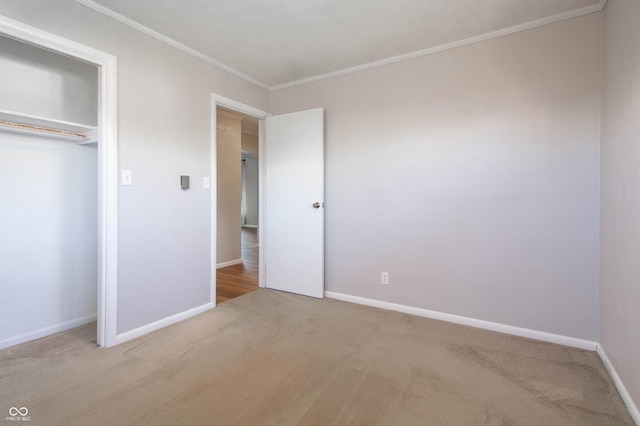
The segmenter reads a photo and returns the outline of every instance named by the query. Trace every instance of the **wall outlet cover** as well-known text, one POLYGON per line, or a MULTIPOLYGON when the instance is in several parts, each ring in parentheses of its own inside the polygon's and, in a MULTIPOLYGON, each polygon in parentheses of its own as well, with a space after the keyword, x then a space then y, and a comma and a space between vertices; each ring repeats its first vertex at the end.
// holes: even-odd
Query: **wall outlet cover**
POLYGON ((128 186, 132 185, 132 171, 130 170, 122 170, 121 173, 121 177, 122 185, 124 186, 128 186))

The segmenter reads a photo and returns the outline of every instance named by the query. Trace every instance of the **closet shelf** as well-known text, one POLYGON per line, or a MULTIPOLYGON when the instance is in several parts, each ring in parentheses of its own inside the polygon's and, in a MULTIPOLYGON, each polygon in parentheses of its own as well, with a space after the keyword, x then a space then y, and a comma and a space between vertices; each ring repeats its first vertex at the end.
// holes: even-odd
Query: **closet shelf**
POLYGON ((41 117, 4 110, 0 110, 0 126, 4 129, 21 132, 45 134, 56 137, 75 141, 81 144, 92 143, 97 142, 96 133, 96 127, 82 124, 41 117))

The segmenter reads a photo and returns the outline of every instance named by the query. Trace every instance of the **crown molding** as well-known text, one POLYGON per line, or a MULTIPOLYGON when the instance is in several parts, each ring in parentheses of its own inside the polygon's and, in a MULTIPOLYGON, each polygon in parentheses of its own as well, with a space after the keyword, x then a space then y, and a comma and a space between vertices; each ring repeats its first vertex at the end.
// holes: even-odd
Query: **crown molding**
POLYGON ((385 59, 361 65, 300 80, 270 87, 272 91, 280 90, 349 74, 374 68, 421 57, 468 45, 511 34, 562 21, 602 11, 608 0, 600 0, 597 4, 544 18, 476 36, 418 51, 385 59))
POLYGON ((270 86, 232 68, 227 65, 183 44, 176 41, 164 35, 124 16, 110 9, 98 4, 91 0, 74 0, 77 2, 126 25, 190 55, 210 64, 237 77, 267 90, 271 90, 270 86))
POLYGON ((410 53, 311 77, 291 82, 273 86, 268 85, 200 52, 159 33, 110 9, 98 4, 91 0, 74 0, 77 2, 171 46, 214 66, 239 78, 270 91, 280 90, 366 70, 421 57, 515 33, 566 20, 602 11, 606 7, 607 0, 600 0, 593 5, 514 26, 449 43, 410 53))

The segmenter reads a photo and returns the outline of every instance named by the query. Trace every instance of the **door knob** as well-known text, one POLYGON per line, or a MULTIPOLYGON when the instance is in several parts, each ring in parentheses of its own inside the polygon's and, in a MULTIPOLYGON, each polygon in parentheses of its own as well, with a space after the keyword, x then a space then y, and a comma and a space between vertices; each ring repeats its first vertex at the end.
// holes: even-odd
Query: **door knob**
POLYGON ((313 208, 317 209, 321 207, 319 206, 321 206, 319 202, 315 202, 312 206, 313 206, 313 208))

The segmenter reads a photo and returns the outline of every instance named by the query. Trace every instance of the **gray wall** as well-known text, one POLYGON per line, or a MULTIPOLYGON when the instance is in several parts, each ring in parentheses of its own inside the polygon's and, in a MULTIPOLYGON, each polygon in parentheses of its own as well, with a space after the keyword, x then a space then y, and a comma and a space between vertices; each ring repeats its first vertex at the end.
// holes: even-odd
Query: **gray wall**
POLYGON ((604 15, 604 54, 603 115, 601 161, 602 184, 601 193, 600 334, 600 342, 636 405, 640 406, 640 193, 640 28, 640 3, 636 0, 609 0, 604 15))
POLYGON ((94 66, 86 64, 0 35, 0 68, 2 72, 0 80, 0 109, 49 118, 79 123, 93 126, 97 125, 98 69, 94 66))
POLYGON ((257 157, 259 154, 259 143, 258 136, 256 135, 245 132, 242 132, 242 150, 247 152, 257 157))
POLYGON ((241 175, 241 118, 229 116, 219 112, 217 116, 217 239, 217 264, 233 261, 241 260, 241 202, 242 198, 241 175))
POLYGON ((117 332, 122 333, 164 318, 210 302, 210 272, 211 191, 202 190, 202 177, 211 175, 211 93, 216 93, 263 110, 269 110, 269 96, 268 92, 98 13, 72 0, 0 0, 0 14, 112 54, 118 57, 118 106, 119 168, 133 170, 133 186, 119 188, 119 259, 117 332), (190 174, 193 184, 187 192, 180 189, 179 175, 190 174))
POLYGON ((251 154, 243 154, 242 157, 245 161, 245 182, 246 204, 246 225, 257 226, 259 222, 259 173, 258 158, 251 154))
POLYGON ((597 341, 598 219, 601 33, 601 14, 593 14, 424 57, 279 91, 272 94, 272 113, 277 114, 318 107, 326 107, 326 290, 597 341), (390 285, 380 285, 380 271, 390 272, 390 285))

